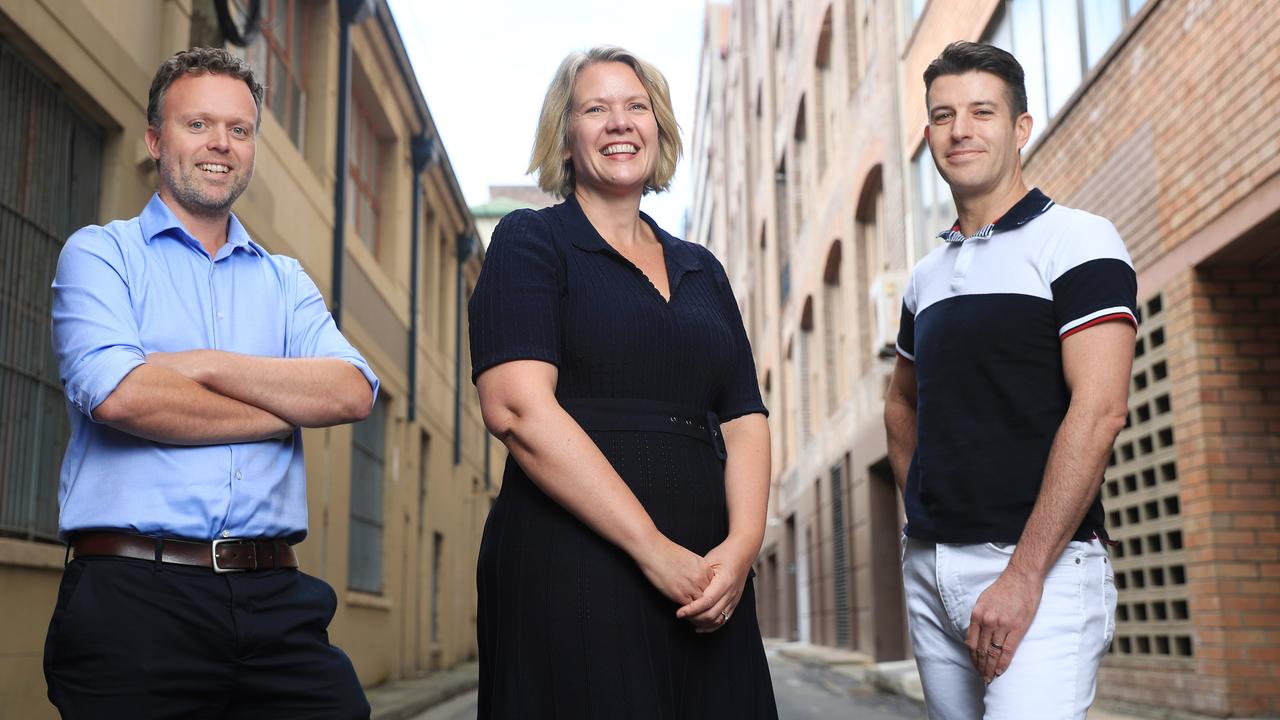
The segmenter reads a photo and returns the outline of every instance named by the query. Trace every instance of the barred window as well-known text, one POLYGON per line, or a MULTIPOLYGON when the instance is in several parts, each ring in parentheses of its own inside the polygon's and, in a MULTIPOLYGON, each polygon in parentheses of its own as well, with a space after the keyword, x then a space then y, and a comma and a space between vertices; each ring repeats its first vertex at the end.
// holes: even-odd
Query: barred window
MULTIPOLYGON (((303 70, 305 66, 305 29, 310 15, 307 2, 303 0, 269 0, 262 5, 261 31, 247 48, 230 50, 249 60, 258 79, 266 88, 264 103, 286 130, 294 145, 301 149, 304 141, 306 94, 303 70)), ((233 7, 240 14, 245 14, 247 1, 236 0, 233 7)))
POLYGON ((369 416, 364 420, 353 425, 348 572, 348 588, 378 594, 382 591, 382 549, 384 518, 383 507, 385 464, 387 398, 380 396, 369 416))
POLYGON ((0 176, 0 534, 36 540, 55 541, 57 534, 57 502, 59 467, 69 434, 67 411, 50 339, 51 283, 63 242, 74 230, 97 221, 103 142, 101 131, 69 104, 67 97, 0 40, 0 166, 6 169, 0 176))

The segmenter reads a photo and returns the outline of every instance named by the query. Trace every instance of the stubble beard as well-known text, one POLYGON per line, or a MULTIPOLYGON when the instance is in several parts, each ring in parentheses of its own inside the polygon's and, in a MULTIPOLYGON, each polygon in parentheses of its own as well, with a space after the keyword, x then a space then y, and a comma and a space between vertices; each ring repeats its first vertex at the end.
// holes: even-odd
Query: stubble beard
POLYGON ((252 166, 246 171, 236 171, 234 181, 223 188, 215 188, 205 185, 196 174, 204 172, 194 167, 183 167, 171 157, 161 157, 160 168, 162 186, 166 188, 177 203, 193 215, 204 216, 221 216, 229 212, 231 207, 247 187, 252 175, 252 166))

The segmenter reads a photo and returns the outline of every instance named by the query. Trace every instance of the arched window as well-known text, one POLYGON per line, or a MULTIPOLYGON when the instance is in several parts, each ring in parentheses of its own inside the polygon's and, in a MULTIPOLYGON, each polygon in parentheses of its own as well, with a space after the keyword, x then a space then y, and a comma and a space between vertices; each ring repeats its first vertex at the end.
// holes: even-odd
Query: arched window
POLYGON ((837 238, 832 244, 828 252, 824 270, 821 303, 824 364, 824 384, 825 414, 832 415, 846 397, 847 385, 842 359, 846 356, 845 344, 846 332, 844 318, 844 301, 841 280, 842 244, 837 238))

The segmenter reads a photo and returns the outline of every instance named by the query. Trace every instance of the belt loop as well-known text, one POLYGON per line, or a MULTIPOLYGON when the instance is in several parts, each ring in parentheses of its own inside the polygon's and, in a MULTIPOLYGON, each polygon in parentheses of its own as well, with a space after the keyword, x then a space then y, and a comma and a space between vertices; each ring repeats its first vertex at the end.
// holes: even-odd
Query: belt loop
POLYGON ((272 555, 272 570, 280 570, 280 553, 278 541, 275 539, 271 539, 272 555))
POLYGON ((64 565, 64 569, 69 563, 71 558, 72 542, 69 538, 65 544, 64 565))
POLYGON ((164 544, 164 537, 158 537, 154 539, 154 568, 158 573, 162 568, 162 563, 164 544))

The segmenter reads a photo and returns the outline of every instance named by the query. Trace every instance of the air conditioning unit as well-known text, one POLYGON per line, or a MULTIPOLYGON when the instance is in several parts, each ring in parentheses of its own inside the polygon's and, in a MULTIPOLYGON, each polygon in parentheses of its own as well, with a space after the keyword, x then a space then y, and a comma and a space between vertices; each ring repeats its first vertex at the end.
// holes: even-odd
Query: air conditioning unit
POLYGON ((874 277, 869 290, 869 298, 873 316, 871 351, 881 357, 892 357, 895 353, 895 348, 901 315, 902 297, 909 276, 903 271, 886 271, 874 277))

